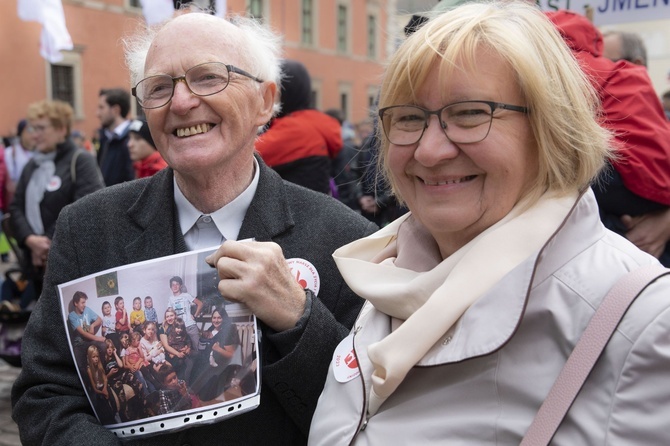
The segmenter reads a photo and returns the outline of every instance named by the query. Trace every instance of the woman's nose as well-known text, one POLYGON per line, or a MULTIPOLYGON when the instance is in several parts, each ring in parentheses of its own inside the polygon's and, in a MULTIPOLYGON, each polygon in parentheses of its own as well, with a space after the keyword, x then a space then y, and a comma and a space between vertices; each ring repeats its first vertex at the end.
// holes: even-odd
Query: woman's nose
POLYGON ((456 158, 460 152, 460 148, 455 144, 449 140, 437 116, 431 116, 427 127, 424 131, 422 138, 419 141, 415 150, 414 158, 422 164, 426 166, 432 166, 438 164, 443 160, 456 158))

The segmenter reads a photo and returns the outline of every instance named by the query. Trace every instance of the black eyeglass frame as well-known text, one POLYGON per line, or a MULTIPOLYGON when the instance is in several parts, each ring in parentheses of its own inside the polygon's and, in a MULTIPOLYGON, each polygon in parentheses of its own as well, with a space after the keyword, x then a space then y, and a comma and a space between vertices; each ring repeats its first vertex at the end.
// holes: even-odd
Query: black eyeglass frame
POLYGON ((489 135, 493 119, 493 114, 495 110, 500 109, 508 110, 526 114, 530 114, 530 109, 527 107, 491 101, 477 100, 470 100, 466 101, 461 101, 448 104, 436 110, 431 111, 419 106, 406 104, 402 105, 396 105, 383 108, 377 111, 381 124, 384 133, 391 144, 403 146, 412 145, 419 142, 429 125, 431 115, 436 115, 443 131, 446 137, 454 143, 461 144, 470 144, 483 141, 489 135), (481 139, 467 142, 457 141, 450 138, 447 134, 447 128, 440 118, 442 111, 455 105, 463 104, 464 103, 476 103, 487 104, 491 109, 491 118, 486 133, 481 139), (397 144, 391 141, 389 136, 389 132, 384 124, 384 113, 392 108, 411 107, 424 112, 425 118, 425 124, 419 136, 414 142, 402 144, 397 144))
POLYGON ((259 83, 263 83, 263 80, 243 70, 232 65, 226 64, 219 62, 207 62, 190 67, 182 76, 173 77, 166 74, 161 74, 147 77, 139 81, 131 90, 131 94, 137 99, 140 106, 144 109, 155 109, 160 108, 168 104, 173 99, 176 82, 183 81, 191 93, 199 97, 204 97, 216 94, 226 89, 230 82, 230 74, 235 73, 249 78, 259 83), (186 78, 187 75, 190 71, 203 65, 208 65, 210 64, 219 64, 225 66, 228 72, 228 79, 224 86, 220 90, 210 93, 202 95, 197 93, 192 90, 186 78), (164 104, 153 107, 147 107, 142 104, 142 100, 137 95, 137 86, 148 79, 154 78, 156 77, 170 77, 172 80, 172 90, 170 96, 164 104))

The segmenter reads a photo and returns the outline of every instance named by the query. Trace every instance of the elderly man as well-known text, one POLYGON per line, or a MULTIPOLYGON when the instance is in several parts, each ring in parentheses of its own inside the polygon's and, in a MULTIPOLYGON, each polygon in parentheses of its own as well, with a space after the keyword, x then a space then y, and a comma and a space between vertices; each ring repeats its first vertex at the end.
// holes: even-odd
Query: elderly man
POLYGON ((51 252, 44 293, 31 317, 24 339, 24 368, 13 389, 12 401, 23 444, 119 444, 119 439, 96 421, 72 363, 54 285, 116 266, 218 244, 227 240, 207 261, 217 266, 226 299, 244 303, 259 317, 263 333, 261 402, 259 408, 225 421, 140 440, 141 444, 248 445, 303 444, 334 348, 347 334, 363 302, 344 284, 330 255, 337 247, 374 231, 375 227, 332 198, 286 183, 253 155, 257 129, 272 118, 279 73, 277 37, 241 17, 235 24, 207 14, 189 13, 170 20, 155 35, 136 40, 148 43, 144 48, 128 48, 127 57, 133 78, 133 92, 144 109, 155 144, 169 166, 152 177, 108 188, 62 211, 51 252), (311 264, 320 282, 318 296, 292 273, 285 258, 311 264), (234 241, 254 237, 256 242, 234 241))

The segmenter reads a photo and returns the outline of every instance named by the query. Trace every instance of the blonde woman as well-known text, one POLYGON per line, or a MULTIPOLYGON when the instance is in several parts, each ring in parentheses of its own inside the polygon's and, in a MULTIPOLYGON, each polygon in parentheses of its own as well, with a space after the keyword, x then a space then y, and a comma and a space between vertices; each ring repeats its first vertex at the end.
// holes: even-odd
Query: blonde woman
MULTIPOLYGON (((642 265, 658 264, 658 260, 602 226, 590 182, 611 155, 610 135, 599 126, 596 95, 556 29, 534 4, 510 1, 464 5, 433 19, 405 41, 390 61, 380 93, 381 164, 396 194, 411 212, 375 234, 338 249, 333 256, 347 284, 367 302, 354 325, 353 333, 338 346, 310 430, 310 444, 518 445, 600 302, 617 280, 642 265)), ((552 440, 552 445, 669 445, 668 415, 670 355, 670 282, 667 277, 654 283, 633 303, 552 440)))

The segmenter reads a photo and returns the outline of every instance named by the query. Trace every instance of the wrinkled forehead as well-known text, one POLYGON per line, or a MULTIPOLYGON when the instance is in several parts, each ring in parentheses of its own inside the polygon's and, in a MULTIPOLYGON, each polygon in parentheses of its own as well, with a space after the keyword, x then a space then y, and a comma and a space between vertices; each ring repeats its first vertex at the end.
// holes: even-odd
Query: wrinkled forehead
POLYGON ((223 19, 202 13, 183 14, 167 23, 157 34, 148 50, 145 65, 145 74, 163 73, 174 74, 169 72, 169 68, 174 69, 178 66, 185 70, 200 63, 216 61, 236 65, 242 64, 247 46, 243 37, 243 33, 238 27, 223 19))

